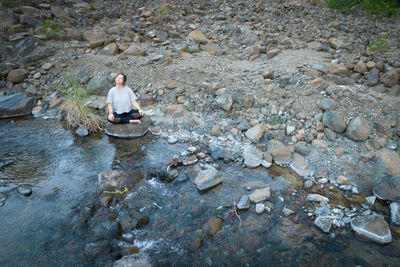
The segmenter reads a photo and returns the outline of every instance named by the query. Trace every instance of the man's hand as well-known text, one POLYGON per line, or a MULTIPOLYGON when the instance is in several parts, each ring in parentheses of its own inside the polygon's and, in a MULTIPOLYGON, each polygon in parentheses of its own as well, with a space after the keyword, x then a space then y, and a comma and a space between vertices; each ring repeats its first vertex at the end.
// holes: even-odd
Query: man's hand
POLYGON ((108 120, 110 121, 114 121, 114 117, 113 113, 110 113, 108 116, 108 120))

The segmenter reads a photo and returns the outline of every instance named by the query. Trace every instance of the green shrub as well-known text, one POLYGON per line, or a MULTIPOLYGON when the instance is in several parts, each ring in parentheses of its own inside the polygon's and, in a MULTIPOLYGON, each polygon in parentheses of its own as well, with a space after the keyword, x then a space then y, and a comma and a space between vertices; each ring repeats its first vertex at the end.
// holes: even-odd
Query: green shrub
POLYGON ((167 15, 169 11, 167 6, 161 6, 159 7, 155 10, 161 14, 161 15, 165 16, 167 15))
POLYGON ((85 128, 90 132, 99 132, 102 128, 104 122, 102 118, 86 105, 87 100, 90 95, 90 90, 86 90, 80 86, 79 81, 75 80, 76 81, 70 81, 66 88, 60 91, 61 95, 65 96, 65 101, 61 104, 59 112, 60 114, 64 115, 68 125, 71 128, 77 128, 81 126, 85 128))
POLYGON ((57 23, 50 20, 51 19, 46 19, 42 26, 44 34, 45 34, 46 38, 46 39, 50 39, 57 38, 59 33, 59 28, 57 23))
POLYGON ((327 0, 327 6, 336 9, 340 9, 346 12, 350 12, 356 10, 354 9, 360 8, 367 14, 373 15, 377 15, 380 17, 398 17, 400 14, 399 8, 397 6, 397 0, 327 0))
POLYGON ((19 4, 18 1, 13 0, 15 1, 4 0, 6 1, 1 1, 1 5, 9 8, 13 8, 15 7, 19 4))
POLYGON ((385 40, 379 37, 372 40, 371 41, 368 47, 369 47, 370 50, 374 52, 385 52, 390 50, 390 47, 385 40))

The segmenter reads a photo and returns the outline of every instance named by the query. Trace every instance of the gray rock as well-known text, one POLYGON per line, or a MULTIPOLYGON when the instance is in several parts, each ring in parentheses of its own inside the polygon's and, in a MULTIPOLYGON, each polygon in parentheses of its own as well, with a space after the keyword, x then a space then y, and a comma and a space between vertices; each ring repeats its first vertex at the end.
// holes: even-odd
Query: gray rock
POLYGON ((290 215, 295 214, 295 211, 292 210, 287 208, 284 208, 282 211, 285 216, 289 216, 290 215))
POLYGON ((103 31, 86 31, 84 35, 85 39, 88 41, 91 48, 95 48, 104 44, 107 38, 106 35, 107 34, 103 31))
POLYGON ((370 86, 374 86, 378 84, 379 82, 379 73, 380 73, 379 69, 373 68, 375 69, 372 69, 367 73, 365 75, 367 79, 367 85, 370 86))
POLYGON ((105 128, 105 133, 108 135, 121 138, 133 138, 140 137, 146 134, 148 130, 152 124, 152 120, 149 116, 145 116, 139 120, 143 123, 139 124, 114 124, 107 122, 105 128))
POLYGON ((398 202, 393 202, 390 204, 391 222, 395 225, 400 226, 400 203, 398 202))
POLYGON ((308 194, 307 197, 307 201, 322 202, 329 202, 329 199, 321 195, 317 194, 308 194))
POLYGON ((264 213, 265 209, 265 205, 261 203, 257 203, 255 207, 255 210, 256 214, 260 215, 260 214, 264 213))
POLYGON ((345 131, 347 124, 346 126, 346 122, 342 114, 339 113, 334 111, 326 111, 324 114, 323 121, 324 125, 334 131, 338 133, 342 133, 345 131))
POLYGON ((313 185, 313 181, 311 180, 306 180, 304 183, 304 187, 307 189, 311 188, 313 185))
POLYGON ((287 164, 291 161, 292 155, 288 147, 278 140, 272 139, 274 140, 269 141, 268 145, 268 149, 272 156, 275 163, 279 165, 283 165, 287 164))
POLYGON ((266 187, 261 189, 256 189, 253 193, 249 195, 251 203, 258 203, 266 200, 267 199, 271 198, 271 194, 270 187, 266 187))
POLYGON ((266 53, 267 59, 269 59, 275 56, 281 52, 281 50, 277 48, 273 49, 269 51, 266 53))
POLYGON ((264 127, 262 124, 258 124, 254 126, 247 130, 245 134, 247 138, 251 140, 252 142, 257 143, 258 143, 264 132, 264 127))
POLYGON ((271 167, 272 163, 272 156, 270 152, 268 151, 263 153, 263 159, 261 165, 265 167, 266 168, 267 168, 271 167))
POLYGON ((3 193, 0 192, 0 207, 2 207, 4 205, 7 198, 7 195, 3 193))
POLYGON ((86 102, 86 105, 91 108, 94 109, 99 110, 103 110, 105 109, 107 104, 106 102, 107 98, 106 96, 92 95, 90 96, 89 96, 86 102))
POLYGON ((114 55, 118 54, 118 48, 117 44, 113 43, 111 43, 104 47, 103 52, 104 50, 104 54, 109 55, 114 55))
POLYGON ((24 69, 14 69, 9 72, 7 76, 7 80, 8 80, 14 83, 19 83, 23 81, 29 74, 29 71, 28 71, 24 69))
POLYGON ((106 78, 99 76, 94 76, 89 82, 87 86, 87 89, 91 91, 91 93, 97 95, 105 96, 109 93, 108 92, 113 86, 106 78))
POLYGON ((191 156, 183 160, 182 159, 182 163, 185 167, 186 166, 192 165, 198 162, 198 160, 196 156, 194 155, 192 156, 191 156))
POLYGON ((324 128, 324 132, 326 137, 327 137, 327 139, 331 141, 335 141, 336 139, 336 133, 330 129, 328 128, 324 128))
POLYGON ((169 138, 168 136, 167 142, 170 144, 174 144, 178 142, 178 141, 175 137, 171 136, 169 138))
POLYGON ((288 126, 290 125, 286 126, 286 135, 289 136, 297 129, 293 126, 288 126))
POLYGON ((314 223, 317 226, 323 231, 326 233, 328 233, 330 230, 332 223, 332 221, 330 217, 326 216, 321 216, 317 217, 314 223))
POLYGON ((255 168, 262 164, 262 159, 263 155, 261 151, 258 151, 255 147, 251 145, 247 145, 244 149, 243 156, 244 160, 244 164, 249 168, 255 168))
POLYGON ((229 95, 221 95, 216 98, 216 102, 220 108, 228 112, 231 110, 233 104, 233 100, 231 96, 229 95))
POLYGON ((26 186, 18 186, 16 189, 19 194, 26 196, 28 196, 32 194, 32 189, 30 187, 26 186))
POLYGON ((243 195, 240 200, 238 204, 237 203, 237 208, 241 210, 248 209, 250 208, 250 200, 249 195, 243 195))
POLYGON ((312 64, 307 66, 310 67, 308 68, 314 69, 318 71, 324 73, 322 74, 327 74, 329 72, 329 68, 324 64, 312 64))
POLYGON ((391 87, 395 85, 396 85, 399 80, 399 75, 395 69, 392 69, 381 76, 381 80, 383 84, 387 87, 391 87))
POLYGON ((36 47, 43 45, 43 42, 36 38, 28 37, 29 38, 25 38, 17 43, 15 46, 15 47, 20 55, 24 57, 31 53, 36 47))
POLYGON ((26 93, 17 93, 17 94, 1 97, 0 98, 0 118, 8 118, 12 117, 28 115, 32 114, 32 110, 34 101, 34 98, 30 97, 28 97, 26 93))
POLYGON ((309 165, 307 160, 301 155, 297 153, 294 153, 292 162, 290 164, 291 169, 300 176, 304 177, 309 175, 309 165))
POLYGON ((356 234, 375 242, 382 244, 388 243, 392 242, 392 236, 389 227, 388 223, 380 216, 371 214, 364 216, 358 216, 351 220, 351 224, 352 230, 356 232, 356 234))
POLYGON ((113 267, 150 267, 152 266, 149 260, 144 255, 140 254, 134 254, 136 255, 131 255, 125 256, 115 262, 114 261, 113 267))
POLYGON ((213 187, 223 182, 223 179, 221 175, 219 175, 217 170, 213 167, 209 167, 208 169, 200 171, 195 179, 194 183, 199 191, 204 191, 213 187))
POLYGON ((131 231, 138 228, 142 227, 147 224, 150 220, 149 218, 134 209, 126 209, 128 210, 123 210, 119 215, 119 220, 121 227, 124 232, 131 231))
POLYGON ((128 49, 123 52, 122 57, 127 56, 146 56, 147 54, 147 52, 145 48, 138 44, 134 43, 128 49))
POLYGON ((387 175, 385 176, 379 176, 374 179, 375 185, 372 190, 374 195, 380 199, 385 200, 389 200, 397 202, 400 201, 400 177, 398 176, 387 175))
POLYGON ((79 136, 83 136, 81 137, 86 136, 89 134, 89 133, 87 129, 81 126, 74 132, 79 136))
POLYGON ((110 251, 109 241, 103 240, 101 241, 89 243, 86 244, 84 250, 84 254, 86 258, 93 259, 99 256, 101 256, 105 254, 107 255, 110 251))
POLYGON ((377 152, 377 156, 378 166, 382 172, 385 172, 391 175, 398 176, 400 176, 400 158, 398 154, 395 151, 384 148, 377 152))
POLYGON ((374 205, 376 198, 376 196, 368 196, 370 197, 365 197, 366 200, 369 205, 374 205))
POLYGON ((354 141, 363 141, 367 139, 371 133, 371 129, 367 120, 359 116, 358 116, 351 121, 348 126, 345 134, 346 136, 354 141))
POLYGON ((325 99, 321 99, 318 103, 318 105, 322 110, 326 111, 328 110, 332 110, 336 109, 337 105, 338 105, 337 102, 329 98, 323 98, 325 99))

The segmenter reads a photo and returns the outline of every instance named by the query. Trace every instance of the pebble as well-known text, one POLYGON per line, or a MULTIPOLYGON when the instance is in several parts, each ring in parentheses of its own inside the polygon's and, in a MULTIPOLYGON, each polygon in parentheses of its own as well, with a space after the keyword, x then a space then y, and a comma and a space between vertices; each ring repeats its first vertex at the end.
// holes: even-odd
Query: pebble
POLYGON ((257 203, 255 207, 255 212, 260 215, 261 214, 263 213, 265 209, 265 205, 261 203, 257 203))
POLYGON ((304 182, 304 187, 307 189, 311 188, 313 185, 313 181, 312 180, 308 180, 304 182))
POLYGON ((368 196, 370 197, 365 197, 366 200, 369 205, 374 205, 376 198, 376 196, 368 196))
POLYGON ((25 196, 29 196, 32 192, 31 188, 27 186, 18 186, 17 189, 16 189, 18 193, 25 196))
POLYGON ((328 181, 328 179, 326 178, 322 178, 317 181, 322 184, 326 184, 328 181))

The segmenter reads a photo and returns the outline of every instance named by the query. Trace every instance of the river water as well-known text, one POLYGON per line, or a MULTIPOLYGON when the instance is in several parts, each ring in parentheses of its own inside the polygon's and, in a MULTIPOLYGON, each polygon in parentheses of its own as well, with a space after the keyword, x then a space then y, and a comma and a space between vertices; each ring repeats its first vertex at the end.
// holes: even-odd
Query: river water
MULTIPOLYGON (((132 232, 136 238, 131 242, 119 240, 118 247, 135 247, 135 251, 147 258, 155 266, 269 266, 273 265, 292 266, 306 265, 333 266, 371 266, 382 265, 399 266, 400 246, 400 228, 391 227, 393 242, 386 245, 380 245, 357 238, 349 227, 330 230, 330 234, 323 233, 313 223, 314 219, 307 216, 303 208, 312 208, 298 198, 303 181, 289 170, 276 167, 267 170, 263 168, 245 169, 239 164, 218 162, 224 183, 204 193, 199 192, 191 180, 200 168, 199 163, 189 167, 178 167, 179 175, 172 183, 166 183, 154 178, 142 179, 127 197, 134 207, 151 220, 148 224, 132 232), (269 202, 272 211, 257 216, 252 205, 249 211, 238 211, 240 218, 232 214, 233 203, 238 201, 243 194, 249 194, 248 188, 260 188, 271 186, 272 198, 269 202), (208 234, 206 224, 210 221, 218 221, 222 227, 214 236, 208 234), (295 215, 285 216, 281 211, 285 207, 295 211, 295 215)), ((169 144, 161 138, 148 137, 130 140, 115 139, 104 136, 79 138, 55 122, 26 120, 0 122, 1 163, 0 174, 1 192, 6 192, 7 198, 4 206, 0 207, 0 266, 83 266, 102 265, 97 262, 89 261, 83 256, 83 248, 90 238, 85 231, 74 227, 75 211, 95 199, 97 175, 112 168, 145 170, 163 164, 173 156, 185 151, 190 144, 169 144), (18 185, 29 185, 33 191, 31 196, 21 196, 14 188, 18 185)), ((363 196, 358 196, 344 200, 339 191, 333 191, 329 197, 337 204, 357 207, 363 196)))

